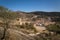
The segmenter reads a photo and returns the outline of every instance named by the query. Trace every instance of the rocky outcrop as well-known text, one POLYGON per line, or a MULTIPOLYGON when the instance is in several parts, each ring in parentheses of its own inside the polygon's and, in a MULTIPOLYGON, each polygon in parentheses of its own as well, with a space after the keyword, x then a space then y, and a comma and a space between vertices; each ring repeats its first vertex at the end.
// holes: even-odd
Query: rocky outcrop
POLYGON ((8 29, 6 33, 5 40, 35 40, 34 37, 30 36, 27 34, 25 34, 21 31, 20 31, 13 29, 8 29))
POLYGON ((4 34, 4 28, 2 27, 0 27, 0 40, 1 40, 4 34))

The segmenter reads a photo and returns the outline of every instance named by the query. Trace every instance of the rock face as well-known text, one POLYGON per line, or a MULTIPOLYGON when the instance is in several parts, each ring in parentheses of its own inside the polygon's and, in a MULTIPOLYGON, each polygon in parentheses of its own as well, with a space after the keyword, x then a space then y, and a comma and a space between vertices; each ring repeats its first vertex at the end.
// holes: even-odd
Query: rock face
POLYGON ((0 40, 41 40, 39 39, 43 40, 42 39, 39 35, 30 36, 32 35, 27 34, 22 32, 22 30, 12 29, 14 28, 8 28, 5 32, 5 36, 4 33, 4 28, 2 27, 0 27, 0 40), (3 37, 4 37, 4 38, 3 39, 3 37))
POLYGON ((35 40, 34 37, 28 36, 30 35, 25 34, 20 31, 13 29, 8 29, 6 33, 6 37, 5 40, 35 40))
POLYGON ((19 31, 15 29, 10 29, 10 28, 6 30, 8 31, 5 31, 6 35, 5 33, 5 38, 4 35, 4 28, 2 27, 0 27, 0 40, 35 40, 34 37, 28 36, 30 35, 25 34, 21 31, 19 31), (1 38, 3 38, 4 36, 4 39, 1 38))
POLYGON ((2 27, 0 27, 0 40, 2 39, 4 32, 4 28, 2 27))

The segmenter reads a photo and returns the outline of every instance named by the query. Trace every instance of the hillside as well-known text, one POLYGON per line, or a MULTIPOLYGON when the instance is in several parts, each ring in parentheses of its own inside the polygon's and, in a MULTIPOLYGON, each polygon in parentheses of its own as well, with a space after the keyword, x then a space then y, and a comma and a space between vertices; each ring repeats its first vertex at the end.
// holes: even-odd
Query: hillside
POLYGON ((56 39, 60 40, 60 26, 57 24, 56 23, 54 20, 56 20, 58 18, 57 22, 59 20, 60 21, 59 17, 60 19, 60 12, 43 12, 39 11, 33 12, 29 12, 15 11, 11 11, 4 7, 0 7, 0 40, 55 40, 56 39), (52 18, 51 20, 52 17, 54 22, 52 22, 52 18))

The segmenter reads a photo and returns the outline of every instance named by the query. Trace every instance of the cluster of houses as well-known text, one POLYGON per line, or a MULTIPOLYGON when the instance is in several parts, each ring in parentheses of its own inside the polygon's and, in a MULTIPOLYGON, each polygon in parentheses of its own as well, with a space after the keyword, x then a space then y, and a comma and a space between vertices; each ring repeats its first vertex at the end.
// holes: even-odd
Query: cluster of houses
MULTIPOLYGON (((46 19, 47 18, 41 18, 37 19, 34 21, 33 21, 29 18, 16 18, 18 19, 11 20, 10 25, 21 25, 26 23, 30 24, 28 23, 32 23, 34 27, 35 27, 38 32, 41 32, 46 30, 46 26, 50 24, 54 24, 56 22, 51 22, 51 19, 50 18, 46 19)), ((36 18, 38 16, 35 16, 31 18, 36 18)), ((0 19, 0 24, 2 22, 0 19)))
POLYGON ((35 21, 31 21, 31 19, 29 18, 18 18, 14 20, 12 20, 11 24, 14 25, 21 25, 26 23, 30 24, 28 23, 32 23, 34 27, 35 27, 38 32, 41 32, 46 30, 46 27, 44 27, 50 24, 54 24, 56 22, 52 22, 50 21, 51 19, 48 20, 48 19, 41 18, 35 21))

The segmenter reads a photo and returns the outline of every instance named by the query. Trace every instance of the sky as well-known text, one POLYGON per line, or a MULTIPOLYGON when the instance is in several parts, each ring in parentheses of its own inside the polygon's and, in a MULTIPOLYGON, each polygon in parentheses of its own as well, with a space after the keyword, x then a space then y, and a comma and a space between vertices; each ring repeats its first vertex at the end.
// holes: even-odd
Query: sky
POLYGON ((17 11, 23 11, 27 12, 36 11, 48 11, 46 12, 55 11, 60 12, 60 0, 0 0, 0 6, 3 6, 9 8, 10 10, 17 11))

